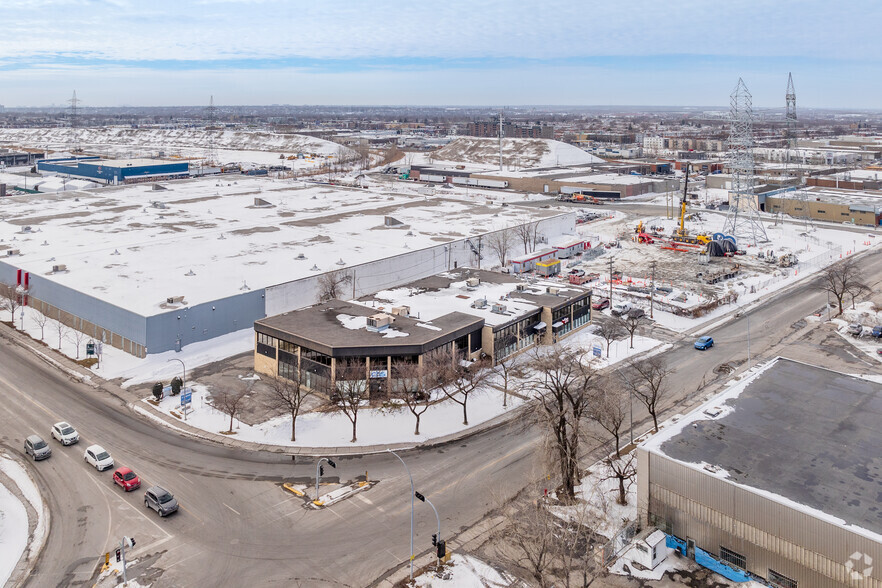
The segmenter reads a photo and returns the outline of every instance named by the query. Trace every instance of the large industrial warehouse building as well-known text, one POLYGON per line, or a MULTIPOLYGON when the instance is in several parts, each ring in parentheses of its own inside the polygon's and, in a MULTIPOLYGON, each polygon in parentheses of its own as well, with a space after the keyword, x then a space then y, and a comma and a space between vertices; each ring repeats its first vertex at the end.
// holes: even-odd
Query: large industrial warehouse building
POLYGON ((882 588, 882 384, 790 360, 777 358, 689 415, 669 424, 638 449, 638 505, 645 522, 667 532, 669 546, 734 580, 758 579, 772 586, 787 588, 820 588, 844 586, 882 588))
POLYGON ((0 283, 27 286, 29 304, 49 317, 138 357, 170 350, 251 328, 257 319, 315 304, 321 275, 343 269, 353 276, 346 293, 358 297, 458 267, 494 263, 481 240, 502 227, 537 221, 542 237, 553 241, 575 231, 575 214, 551 210, 521 208, 394 193, 275 181, 269 178, 225 177, 122 186, 86 191, 6 197, 0 231, 0 283))
POLYGON ((188 161, 171 161, 148 159, 103 160, 97 157, 77 157, 76 158, 50 159, 37 161, 37 171, 55 173, 64 176, 92 180, 109 184, 120 184, 173 179, 188 176, 190 172, 188 161))

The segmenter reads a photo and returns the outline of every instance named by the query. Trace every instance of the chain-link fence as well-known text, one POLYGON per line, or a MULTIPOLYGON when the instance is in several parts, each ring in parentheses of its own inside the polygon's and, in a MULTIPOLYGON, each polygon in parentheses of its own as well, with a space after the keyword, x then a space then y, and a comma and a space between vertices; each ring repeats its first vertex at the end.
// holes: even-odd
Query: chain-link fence
POLYGON ((602 565, 605 567, 611 564, 629 545, 639 530, 638 525, 636 521, 629 521, 624 524, 606 544, 601 549, 602 565))

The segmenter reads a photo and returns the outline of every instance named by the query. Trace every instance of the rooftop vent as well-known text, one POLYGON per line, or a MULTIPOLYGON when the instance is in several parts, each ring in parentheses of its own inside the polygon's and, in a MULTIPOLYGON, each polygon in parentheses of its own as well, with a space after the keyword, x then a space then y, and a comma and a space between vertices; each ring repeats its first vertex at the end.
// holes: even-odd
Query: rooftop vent
POLYGON ((379 332, 388 328, 394 320, 392 316, 384 313, 378 313, 367 318, 366 323, 366 327, 368 331, 379 332))
POLYGON ((508 311, 506 306, 502 304, 496 303, 497 304, 493 304, 491 308, 491 312, 498 314, 504 314, 508 311))
POLYGON ((384 219, 384 225, 387 226, 400 226, 404 224, 404 223, 390 216, 385 216, 384 219))
POLYGON ((295 258, 297 260, 306 260, 307 258, 303 253, 299 253, 295 258))
POLYGON ((315 265, 309 270, 312 271, 321 271, 319 267, 316 265, 315 265))
POLYGON ((53 273, 64 272, 68 271, 66 265, 64 264, 57 264, 52 266, 52 271, 53 273))
POLYGON ((393 315, 403 317, 409 317, 410 313, 410 306, 400 306, 398 307, 392 307, 391 311, 393 315))
POLYGON ((478 287, 480 283, 480 279, 475 277, 471 277, 466 280, 466 287, 469 289, 474 289, 478 287))
POLYGON ((261 207, 265 208, 274 206, 271 203, 261 198, 254 197, 254 206, 257 207, 261 207))
POLYGON ((341 257, 336 264, 337 265, 341 266, 345 266, 346 264, 347 263, 343 261, 341 257))
POLYGON ((194 276, 196 275, 194 271, 191 269, 184 275, 187 276, 194 276))
POLYGON ((472 308, 481 309, 485 309, 488 305, 488 301, 484 298, 479 298, 481 299, 476 299, 471 305, 472 308))
POLYGON ((154 201, 151 203, 151 207, 159 209, 167 209, 167 206, 163 203, 158 201, 154 201))
POLYGON ((550 286, 546 288, 546 292, 551 295, 559 295, 560 291, 560 288, 556 287, 552 287, 550 286))
POLYGON ((166 301, 168 305, 169 304, 182 304, 185 298, 184 296, 174 296, 170 297, 167 297, 166 301))

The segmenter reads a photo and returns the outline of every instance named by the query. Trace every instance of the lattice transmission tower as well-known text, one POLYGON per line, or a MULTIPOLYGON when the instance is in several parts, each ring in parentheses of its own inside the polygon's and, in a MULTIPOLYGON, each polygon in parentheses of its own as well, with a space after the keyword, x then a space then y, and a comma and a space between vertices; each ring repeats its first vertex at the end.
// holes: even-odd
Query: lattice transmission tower
POLYGON ((71 99, 66 100, 70 105, 68 114, 71 130, 71 141, 68 143, 72 153, 77 153, 81 151, 79 139, 79 107, 82 101, 77 98, 76 91, 74 90, 71 99))
POLYGON ((207 142, 204 155, 205 165, 211 165, 217 164, 218 156, 214 133, 216 129, 217 109, 214 104, 213 95, 210 98, 209 106, 205 110, 205 118, 206 126, 205 126, 207 142))
POLYGON ((760 242, 768 242, 768 237, 760 218, 755 191, 755 170, 754 157, 752 97, 741 77, 730 96, 730 125, 729 149, 730 157, 729 166, 732 173, 732 194, 724 227, 725 233, 750 241, 755 245, 760 242))

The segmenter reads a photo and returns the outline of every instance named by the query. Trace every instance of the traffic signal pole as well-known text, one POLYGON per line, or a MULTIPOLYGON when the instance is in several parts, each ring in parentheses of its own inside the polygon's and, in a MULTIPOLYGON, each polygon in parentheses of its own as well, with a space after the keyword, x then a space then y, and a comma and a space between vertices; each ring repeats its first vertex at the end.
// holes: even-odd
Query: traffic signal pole
POLYGON ((317 461, 316 467, 316 488, 315 501, 318 502, 319 500, 319 487, 320 481, 323 471, 321 464, 324 461, 328 463, 331 467, 336 468, 336 465, 334 461, 328 458, 322 458, 317 461))

